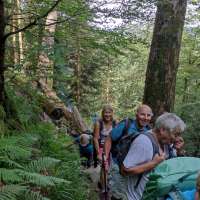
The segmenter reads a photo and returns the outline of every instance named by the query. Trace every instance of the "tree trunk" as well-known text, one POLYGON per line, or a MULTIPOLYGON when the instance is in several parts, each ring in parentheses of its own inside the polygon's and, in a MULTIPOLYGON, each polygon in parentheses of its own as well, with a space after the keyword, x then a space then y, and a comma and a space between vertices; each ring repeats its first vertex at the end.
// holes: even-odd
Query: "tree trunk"
MULTIPOLYGON (((19 32, 18 36, 19 38, 19 63, 21 64, 24 59, 23 43, 23 37, 22 32, 19 32)), ((16 0, 17 8, 17 13, 21 13, 20 4, 21 3, 20 0, 16 0)), ((21 19, 19 16, 17 20, 18 27, 21 27, 21 19)))
POLYGON ((49 88, 47 84, 41 81, 38 82, 39 87, 44 95, 43 96, 42 102, 41 102, 45 111, 52 119, 57 120, 58 120, 63 117, 70 123, 71 123, 70 127, 80 133, 81 132, 86 132, 88 129, 87 125, 86 125, 81 116, 77 108, 76 107, 68 108, 66 106, 60 99, 57 95, 56 92, 49 88))
MULTIPOLYGON (((12 37, 12 41, 13 53, 13 61, 14 65, 17 65, 18 63, 19 57, 18 56, 17 45, 18 47, 17 42, 17 37, 16 36, 18 35, 14 34, 12 37)), ((16 25, 16 21, 14 18, 12 21, 12 26, 13 24, 12 29, 13 32, 16 31, 17 23, 16 25)))
POLYGON ((75 69, 76 85, 76 90, 75 88, 76 92, 76 101, 79 106, 81 95, 81 87, 80 89, 81 79, 80 81, 81 77, 81 70, 80 55, 80 48, 79 45, 77 51, 76 56, 76 60, 75 69))
POLYGON ((51 52, 54 44, 54 35, 56 27, 56 23, 58 15, 58 13, 57 11, 53 11, 48 14, 45 25, 45 34, 48 34, 44 36, 42 40, 42 46, 45 47, 46 51, 44 49, 42 52, 41 51, 39 56, 38 71, 38 75, 40 80, 45 82, 48 86, 48 87, 52 88, 53 84, 53 62, 49 57, 47 53, 47 52, 51 52))
POLYGON ((188 95, 187 96, 188 84, 188 78, 184 78, 184 85, 183 98, 182 102, 183 104, 187 103, 188 95))
POLYGON ((81 100, 81 52, 80 41, 78 33, 79 30, 77 28, 76 41, 76 51, 73 57, 74 58, 73 62, 74 66, 74 92, 75 100, 78 106, 80 104, 81 100))
POLYGON ((143 102, 151 106, 155 115, 155 118, 162 113, 166 111, 171 112, 174 106, 175 96, 176 76, 178 67, 179 57, 180 48, 186 10, 187 0, 168 0, 166 1, 159 1, 157 8, 157 10, 155 22, 152 42, 149 57, 147 69, 146 73, 146 77, 143 102))
POLYGON ((105 76, 107 77, 106 82, 106 89, 105 93, 106 95, 106 99, 105 100, 106 104, 109 104, 111 102, 110 91, 111 84, 110 81, 111 67, 111 60, 108 55, 107 67, 107 71, 105 76))
POLYGON ((4 89, 4 76, 5 66, 4 62, 5 54, 5 40, 4 35, 5 27, 4 4, 4 0, 0 0, 0 105, 3 105, 4 101, 5 92, 4 89))

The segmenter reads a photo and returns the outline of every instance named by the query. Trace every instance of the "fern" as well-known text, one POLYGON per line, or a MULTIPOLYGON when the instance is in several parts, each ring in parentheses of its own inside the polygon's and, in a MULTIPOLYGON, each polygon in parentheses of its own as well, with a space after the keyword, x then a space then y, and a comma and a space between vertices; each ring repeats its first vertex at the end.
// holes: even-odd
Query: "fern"
POLYGON ((48 186, 54 187, 58 184, 69 184, 69 182, 64 179, 54 177, 50 176, 47 176, 36 173, 32 173, 21 170, 17 170, 19 171, 17 172, 19 176, 23 178, 24 182, 25 182, 39 186, 44 187, 50 187, 48 186))
POLYGON ((18 174, 16 169, 10 169, 0 168, 0 175, 1 181, 2 181, 6 183, 18 183, 22 181, 23 180, 21 176, 18 174))
POLYGON ((27 187, 26 186, 16 185, 6 185, 0 188, 0 199, 3 200, 17 200, 17 197, 21 195, 21 194, 27 190, 27 187))
POLYGON ((27 200, 51 200, 49 198, 42 196, 40 192, 36 192, 31 190, 27 190, 24 195, 24 199, 27 200))
POLYGON ((50 170, 55 168, 57 164, 61 162, 60 160, 48 157, 44 157, 42 158, 41 158, 37 160, 31 162, 27 165, 26 170, 30 172, 36 172, 40 173, 41 172, 50 170))
POLYGON ((0 155, 6 156, 10 158, 12 160, 25 160, 30 158, 32 154, 31 153, 32 149, 30 148, 22 148, 18 146, 14 145, 16 146, 7 145, 3 145, 1 146, 0 147, 0 155))
POLYGON ((13 136, 8 138, 4 138, 0 139, 0 156, 9 158, 11 160, 25 160, 29 159, 32 155, 33 152, 37 152, 39 151, 35 148, 32 147, 39 142, 40 138, 39 136, 32 136, 28 134, 25 135, 21 136, 13 136))

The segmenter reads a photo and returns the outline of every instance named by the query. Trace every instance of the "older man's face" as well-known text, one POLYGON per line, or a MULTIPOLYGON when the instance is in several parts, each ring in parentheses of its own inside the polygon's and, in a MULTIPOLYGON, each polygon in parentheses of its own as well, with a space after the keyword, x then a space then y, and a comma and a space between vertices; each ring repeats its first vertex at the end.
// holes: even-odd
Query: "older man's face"
POLYGON ((136 115, 136 119, 138 123, 138 125, 141 127, 145 127, 143 126, 149 125, 150 122, 152 117, 152 111, 149 107, 145 106, 143 107, 142 107, 137 111, 136 115))
POLYGON ((172 133, 170 133, 170 132, 166 130, 161 128, 160 130, 160 134, 159 141, 161 144, 171 144, 175 142, 177 137, 181 136, 180 135, 180 132, 175 131, 172 133))

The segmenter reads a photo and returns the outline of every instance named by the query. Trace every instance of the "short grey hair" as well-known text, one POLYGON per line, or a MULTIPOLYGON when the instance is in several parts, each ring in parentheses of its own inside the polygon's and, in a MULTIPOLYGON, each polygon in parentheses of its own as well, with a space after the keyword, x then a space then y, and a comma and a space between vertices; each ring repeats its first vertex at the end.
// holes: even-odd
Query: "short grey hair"
POLYGON ((182 132, 185 130, 186 126, 182 119, 175 114, 173 113, 165 113, 163 114, 157 118, 156 122, 155 123, 155 129, 160 129, 162 128, 170 132, 171 133, 175 131, 182 132))

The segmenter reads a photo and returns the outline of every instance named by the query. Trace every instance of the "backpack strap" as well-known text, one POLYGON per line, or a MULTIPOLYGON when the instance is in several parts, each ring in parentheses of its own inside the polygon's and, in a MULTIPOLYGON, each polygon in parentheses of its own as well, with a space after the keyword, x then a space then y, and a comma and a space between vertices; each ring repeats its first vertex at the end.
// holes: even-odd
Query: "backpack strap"
POLYGON ((101 119, 98 120, 99 124, 99 128, 100 134, 103 129, 103 120, 101 119))
POLYGON ((128 130, 130 126, 130 122, 131 123, 129 118, 126 118, 125 120, 125 124, 124 128, 122 132, 122 137, 126 135, 128 135, 128 130))
POLYGON ((117 123, 116 120, 113 120, 112 123, 112 128, 114 128, 115 127, 117 123))
POLYGON ((159 154, 159 146, 156 141, 153 135, 154 134, 148 133, 142 133, 145 135, 149 138, 152 144, 153 148, 153 157, 152 158, 157 154, 159 154))
MULTIPOLYGON (((99 121, 99 128, 101 134, 101 130, 102 131, 104 126, 103 121, 102 119, 97 120, 99 121)), ((116 121, 114 119, 112 122, 112 127, 113 129, 116 125, 116 121)))

